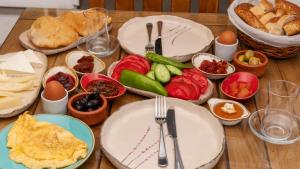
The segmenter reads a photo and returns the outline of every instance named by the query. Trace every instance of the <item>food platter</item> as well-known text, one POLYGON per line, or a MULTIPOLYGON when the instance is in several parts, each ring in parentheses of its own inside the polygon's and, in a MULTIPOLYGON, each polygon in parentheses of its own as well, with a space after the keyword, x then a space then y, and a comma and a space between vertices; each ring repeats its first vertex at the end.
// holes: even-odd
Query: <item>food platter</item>
MULTIPOLYGON (((28 37, 27 33, 28 35, 29 30, 27 30, 20 34, 19 39, 20 42, 23 47, 27 49, 31 49, 42 53, 46 55, 50 55, 58 53, 65 51, 66 51, 75 47, 77 47, 77 45, 79 45, 86 42, 86 41, 92 37, 100 35, 104 33, 105 33, 105 29, 103 27, 101 30, 91 35, 83 37, 81 37, 76 41, 67 46, 62 47, 54 49, 41 48, 34 46, 28 37)), ((112 26, 112 24, 108 25, 108 30, 111 30, 112 26)))
MULTIPOLYGON (((0 118, 12 117, 21 113, 27 109, 32 105, 39 94, 41 87, 41 82, 44 74, 47 68, 47 57, 43 54, 39 52, 35 52, 35 53, 37 57, 43 64, 40 66, 33 66, 34 71, 37 78, 35 81, 36 86, 33 90, 21 92, 22 96, 22 100, 21 104, 15 107, 10 108, 1 110, 0 114, 0 118)), ((9 53, 0 58, 6 57, 9 57, 15 54, 16 53, 9 53)))
MULTIPOLYGON (((74 169, 78 167, 86 161, 89 157, 93 151, 94 147, 95 141, 93 133, 89 127, 86 124, 79 120, 69 116, 64 115, 44 114, 40 114, 33 116, 38 120, 43 121, 55 124, 59 126, 64 128, 69 131, 76 137, 84 141, 88 146, 88 152, 85 158, 78 161, 72 165, 68 166, 63 169, 74 169)), ((9 158, 9 151, 6 145, 7 143, 7 135, 13 124, 9 124, 8 126, 3 129, 0 133, 0 139, 2 140, 0 143, 0 157, 1 155, 0 162, 0 168, 2 168, 25 169, 26 167, 21 164, 18 164, 13 161, 9 158)))
MULTIPOLYGON (((202 94, 198 100, 190 100, 190 102, 192 102, 196 104, 200 104, 204 103, 212 96, 213 92, 214 85, 213 84, 208 78, 208 87, 205 93, 203 95, 202 94)), ((147 97, 154 98, 156 96, 158 96, 159 95, 155 93, 142 90, 131 87, 125 86, 127 90, 140 95, 147 97)), ((114 69, 116 65, 117 65, 119 61, 115 61, 117 62, 113 62, 108 68, 107 74, 110 78, 111 77, 114 69)))
POLYGON ((120 44, 128 53, 132 54, 145 55, 145 46, 147 43, 148 38, 147 34, 146 25, 149 22, 153 24, 152 36, 151 40, 153 44, 156 39, 158 35, 157 27, 156 22, 160 20, 163 21, 162 36, 162 50, 164 56, 173 58, 178 61, 183 62, 190 60, 193 54, 200 52, 205 52, 209 49, 214 37, 210 29, 203 25, 189 20, 174 16, 166 15, 160 15, 158 16, 138 17, 131 19, 122 25, 118 32, 118 39, 120 44))
MULTIPOLYGON (((159 126, 155 123, 154 116, 154 107, 155 99, 135 102, 125 105, 111 115, 105 122, 101 131, 100 141, 103 152, 114 165, 120 169, 129 169, 134 168, 153 169, 160 168, 157 164, 157 156, 158 144, 154 144, 159 140, 159 126), (131 122, 127 123, 129 119, 131 122)), ((223 128, 218 120, 205 108, 188 102, 173 98, 167 98, 167 107, 174 106, 176 113, 176 121, 178 128, 178 141, 185 168, 197 168, 206 169, 213 168, 221 156, 224 150, 225 138, 223 128), (191 135, 191 131, 193 131, 193 135, 191 135)), ((165 138, 169 164, 166 169, 174 168, 173 146, 171 137, 166 136, 165 138)), ((167 132, 167 127, 163 129, 167 132)))

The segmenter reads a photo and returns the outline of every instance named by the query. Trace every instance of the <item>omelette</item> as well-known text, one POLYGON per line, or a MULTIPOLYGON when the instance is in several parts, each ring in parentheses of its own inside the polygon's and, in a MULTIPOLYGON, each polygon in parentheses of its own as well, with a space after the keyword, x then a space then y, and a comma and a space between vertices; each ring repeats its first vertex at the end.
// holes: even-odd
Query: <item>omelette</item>
POLYGON ((10 149, 9 154, 10 159, 14 160, 15 162, 24 164, 27 167, 33 169, 42 169, 47 168, 52 169, 65 167, 74 163, 78 160, 86 157, 87 153, 87 144, 81 140, 77 138, 71 133, 65 129, 57 125, 46 122, 40 122, 35 119, 30 115, 26 113, 22 114, 24 115, 20 115, 18 119, 10 130, 8 134, 7 141, 7 147, 10 149))

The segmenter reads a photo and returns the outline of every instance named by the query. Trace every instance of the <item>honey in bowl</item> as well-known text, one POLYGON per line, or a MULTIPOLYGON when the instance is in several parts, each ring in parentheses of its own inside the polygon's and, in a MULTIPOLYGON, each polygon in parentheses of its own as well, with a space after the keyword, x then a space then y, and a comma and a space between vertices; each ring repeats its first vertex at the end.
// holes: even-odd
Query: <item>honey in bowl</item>
POLYGON ((243 114, 243 110, 241 106, 237 104, 230 102, 221 102, 217 104, 214 107, 214 113, 218 116, 225 119, 234 120, 240 118, 243 114), (234 109, 233 111, 226 111, 225 112, 224 107, 227 107, 225 106, 230 104, 232 104, 234 109))

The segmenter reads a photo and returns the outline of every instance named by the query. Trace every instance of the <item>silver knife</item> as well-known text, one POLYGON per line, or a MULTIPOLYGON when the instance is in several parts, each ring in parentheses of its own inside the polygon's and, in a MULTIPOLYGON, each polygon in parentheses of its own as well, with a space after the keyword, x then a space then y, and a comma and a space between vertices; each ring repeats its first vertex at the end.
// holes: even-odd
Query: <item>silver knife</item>
POLYGON ((175 117, 175 111, 173 107, 170 107, 167 112, 167 125, 168 131, 171 136, 173 139, 174 144, 175 158, 175 169, 184 169, 184 167, 180 153, 177 138, 176 122, 175 117))
POLYGON ((158 55, 162 55, 162 43, 161 34, 163 23, 162 21, 158 21, 157 23, 158 31, 158 37, 155 41, 155 53, 160 54, 158 55))

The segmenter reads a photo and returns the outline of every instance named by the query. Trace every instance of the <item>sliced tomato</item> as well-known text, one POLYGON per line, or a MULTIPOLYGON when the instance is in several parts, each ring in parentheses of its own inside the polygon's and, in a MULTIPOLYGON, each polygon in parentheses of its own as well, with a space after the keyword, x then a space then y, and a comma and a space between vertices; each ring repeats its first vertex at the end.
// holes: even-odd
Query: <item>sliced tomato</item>
POLYGON ((125 57, 121 60, 131 60, 138 61, 138 62, 143 64, 147 69, 149 71, 151 67, 150 62, 144 57, 137 55, 129 55, 125 57))
POLYGON ((194 83, 198 85, 200 90, 201 95, 202 94, 206 92, 204 91, 206 91, 208 87, 208 83, 207 78, 198 73, 192 72, 191 71, 189 72, 185 71, 187 72, 183 72, 183 76, 184 76, 189 79, 194 83))
POLYGON ((122 63, 124 64, 120 64, 115 67, 112 74, 112 78, 117 79, 115 80, 119 80, 121 74, 123 70, 131 70, 141 74, 146 74, 147 72, 144 68, 136 64, 132 63, 122 63))
POLYGON ((182 82, 192 86, 193 88, 194 93, 195 91, 195 98, 193 99, 199 99, 199 98, 201 94, 200 88, 197 84, 193 83, 193 81, 183 76, 174 76, 171 80, 171 82, 182 82))
POLYGON ((182 72, 190 72, 202 75, 203 76, 202 72, 199 70, 195 68, 186 68, 182 70, 184 71, 182 72))
POLYGON ((132 65, 137 67, 142 70, 143 70, 143 72, 147 73, 149 70, 145 67, 143 63, 137 61, 129 60, 123 60, 119 62, 116 66, 117 67, 119 67, 123 65, 132 65))
POLYGON ((195 98, 196 97, 194 92, 192 86, 187 84, 188 83, 180 82, 172 82, 168 84, 165 87, 168 93, 168 97, 169 96, 186 100, 194 100, 195 98))

